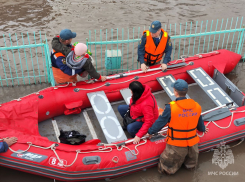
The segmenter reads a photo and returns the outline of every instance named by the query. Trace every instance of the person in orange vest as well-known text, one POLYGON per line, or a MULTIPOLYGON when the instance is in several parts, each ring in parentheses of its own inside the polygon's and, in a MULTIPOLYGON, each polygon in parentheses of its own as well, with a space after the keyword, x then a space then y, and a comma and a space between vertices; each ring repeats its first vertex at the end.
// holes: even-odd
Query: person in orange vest
POLYGON ((89 55, 86 54, 87 50, 87 47, 84 43, 84 46, 78 45, 77 48, 72 45, 71 44, 72 39, 76 37, 76 33, 71 31, 70 29, 63 29, 60 33, 60 35, 53 38, 52 43, 51 59, 52 65, 52 69, 54 77, 56 84, 61 84, 69 82, 77 82, 77 75, 79 75, 83 77, 86 77, 89 72, 90 76, 96 79, 104 81, 106 80, 106 76, 101 76, 95 69, 92 63, 92 60, 89 55), (73 63, 76 64, 78 63, 81 67, 77 67, 71 64, 67 65, 67 58, 70 54, 76 56, 73 63), (78 54, 74 54, 76 48, 78 54), (81 65, 80 63, 82 63, 82 67, 81 65))
POLYGON ((186 96, 188 90, 188 86, 187 82, 179 78, 172 86, 174 90, 174 95, 176 96, 176 100, 171 102, 167 104, 163 112, 148 131, 147 135, 151 137, 152 134, 155 134, 163 128, 168 123, 168 129, 166 141, 166 147, 162 154, 160 155, 160 159, 158 165, 158 171, 161 173, 170 174, 174 174, 182 165, 184 162, 184 166, 188 169, 191 170, 195 169, 198 161, 198 157, 199 153, 198 148, 199 136, 198 138, 196 130, 207 133, 209 129, 205 127, 201 114, 201 106, 196 102, 192 99, 187 99, 186 96))
POLYGON ((163 30, 160 22, 158 21, 153 21, 151 24, 150 29, 143 32, 143 35, 140 42, 138 46, 138 61, 140 62, 142 71, 146 72, 149 66, 160 63, 162 59, 164 54, 165 54, 161 67, 163 71, 167 69, 167 63, 171 61, 172 45, 171 40, 170 42, 170 37, 167 32, 163 30))

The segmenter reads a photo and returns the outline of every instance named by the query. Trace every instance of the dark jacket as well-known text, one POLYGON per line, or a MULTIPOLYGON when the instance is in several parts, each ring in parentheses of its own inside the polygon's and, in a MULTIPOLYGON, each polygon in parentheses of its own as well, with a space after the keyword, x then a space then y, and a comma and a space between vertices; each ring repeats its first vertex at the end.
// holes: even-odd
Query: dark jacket
POLYGON ((130 103, 131 107, 130 108, 130 116, 134 119, 139 118, 137 117, 143 116, 142 121, 144 123, 136 135, 137 136, 141 138, 142 137, 146 134, 148 130, 156 120, 158 117, 158 108, 157 103, 154 96, 152 95, 150 87, 147 85, 143 85, 145 89, 141 97, 137 100, 135 104, 131 105, 132 103, 132 99, 131 97, 130 103))
POLYGON ((5 142, 0 142, 0 153, 7 152, 8 148, 8 144, 5 142))
POLYGON ((66 45, 62 44, 59 40, 59 36, 57 36, 53 38, 51 45, 52 45, 52 50, 53 48, 56 52, 60 52, 65 55, 66 58, 67 56, 71 51, 72 49, 72 45, 66 45))
MULTIPOLYGON (((161 130, 171 119, 171 111, 170 104, 166 104, 164 111, 162 114, 163 115, 160 115, 156 121, 148 131, 149 134, 154 134, 161 130)), ((205 127, 204 122, 202 118, 202 116, 200 116, 199 119, 197 127, 197 130, 203 132, 205 131, 205 127)), ((186 97, 180 97, 176 99, 176 101, 180 100, 187 99, 186 97)))
MULTIPOLYGON (((146 35, 145 33, 142 37, 140 42, 138 46, 138 61, 141 63, 139 64, 145 63, 144 61, 145 49, 146 39, 146 35)), ((171 61, 172 45, 170 38, 171 37, 168 37, 168 41, 166 45, 164 53, 165 53, 165 55, 163 59, 163 63, 167 64, 167 63, 171 61)), ((160 42, 155 40, 159 38, 153 38, 153 40, 156 46, 157 47, 159 43, 160 42)), ((163 32, 162 31, 160 36, 162 37, 163 32)))

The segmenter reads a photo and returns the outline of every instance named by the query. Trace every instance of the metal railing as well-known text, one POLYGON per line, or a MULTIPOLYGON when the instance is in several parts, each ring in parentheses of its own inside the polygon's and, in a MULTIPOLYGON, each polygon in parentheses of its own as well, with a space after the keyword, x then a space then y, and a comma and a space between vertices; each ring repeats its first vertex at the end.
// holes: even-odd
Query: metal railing
MULTIPOLYGON (((8 86, 34 84, 46 82, 54 86, 55 84, 51 67, 50 52, 46 36, 47 35, 40 32, 27 33, 2 35, 0 43, 0 70, 0 82, 1 86, 8 86)), ((243 56, 243 62, 245 58, 244 47, 244 42, 245 36, 244 34, 245 28, 243 24, 243 17, 234 19, 218 20, 195 22, 188 22, 184 23, 163 25, 163 29, 168 32, 171 38, 173 48, 171 58, 173 60, 179 59, 181 55, 188 55, 190 56, 201 53, 205 53, 220 49, 227 49, 243 56)), ((141 39, 142 33, 146 28, 139 28, 120 29, 100 30, 89 31, 89 37, 87 40, 88 49, 93 53, 92 57, 94 58, 96 70, 103 75, 109 75, 115 73, 138 69, 140 65, 137 61, 137 51, 138 43, 141 39), (108 53, 108 50, 112 50, 116 53, 110 63, 116 62, 116 69, 107 65, 109 59, 111 59, 108 53)))
POLYGON ((36 33, 34 32, 32 33, 22 33, 18 35, 16 33, 14 34, 2 35, 0 43, 0 62, 3 64, 0 64, 0 82, 1 86, 9 86, 22 85, 44 83, 42 82, 50 83, 53 78, 52 73, 50 69, 50 61, 49 54, 50 56, 49 48, 46 37, 46 34, 41 34, 41 32, 36 33))
MULTIPOLYGON (((188 55, 190 56, 201 53, 205 53, 220 49, 226 49, 237 53, 241 55, 245 58, 244 47, 244 32, 245 28, 243 24, 243 17, 237 18, 207 21, 195 22, 196 23, 190 22, 175 24, 164 25, 163 28, 170 35, 173 49, 172 50, 171 60, 179 59, 181 55, 188 55)), ((96 69, 102 74, 110 74, 130 70, 138 69, 139 67, 137 51, 138 43, 141 39, 142 33, 146 28, 139 28, 128 28, 127 30, 123 29, 119 32, 119 29, 103 30, 99 30, 89 31, 89 37, 87 40, 87 46, 93 54, 93 57, 96 63, 96 69), (121 65, 120 68, 114 69, 105 69, 105 62, 107 58, 105 54, 108 50, 115 50, 120 57, 116 56, 115 57, 114 61, 118 61, 121 65)))

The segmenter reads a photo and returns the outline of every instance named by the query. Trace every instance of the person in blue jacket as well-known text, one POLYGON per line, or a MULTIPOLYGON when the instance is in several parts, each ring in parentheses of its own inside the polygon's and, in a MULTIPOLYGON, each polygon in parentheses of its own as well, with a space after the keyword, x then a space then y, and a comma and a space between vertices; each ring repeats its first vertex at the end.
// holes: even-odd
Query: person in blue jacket
POLYGON ((2 142, 1 140, 0 143, 0 153, 7 152, 8 148, 12 145, 17 142, 18 139, 15 137, 8 138, 7 136, 7 138, 3 138, 2 142))
POLYGON ((138 61, 140 62, 142 71, 146 72, 149 66, 160 63, 164 54, 165 54, 162 64, 161 62, 161 67, 163 71, 168 68, 167 67, 167 63, 171 61, 172 45, 170 38, 170 37, 167 32, 162 29, 162 24, 158 21, 153 21, 150 27, 150 29, 143 32, 143 35, 138 46, 138 61))

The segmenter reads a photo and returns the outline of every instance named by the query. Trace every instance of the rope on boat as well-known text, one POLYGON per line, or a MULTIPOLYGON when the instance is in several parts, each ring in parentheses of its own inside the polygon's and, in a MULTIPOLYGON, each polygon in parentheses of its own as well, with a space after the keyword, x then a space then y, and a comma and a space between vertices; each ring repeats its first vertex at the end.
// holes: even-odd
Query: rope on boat
MULTIPOLYGON (((65 167, 69 167, 73 165, 76 161, 78 156, 78 154, 86 154, 100 152, 111 152, 113 150, 111 146, 115 146, 118 151, 120 151, 124 148, 128 149, 132 154, 133 155, 138 155, 139 153, 138 149, 137 148, 138 146, 143 145, 147 143, 147 140, 144 139, 144 142, 139 144, 135 145, 135 151, 136 149, 137 153, 135 153, 127 147, 124 145, 120 148, 115 144, 104 144, 104 147, 106 148, 100 147, 99 146, 98 150, 91 151, 85 152, 81 152, 81 150, 76 150, 76 154, 75 158, 71 164, 69 165, 64 165, 62 160, 60 158, 58 154, 55 149, 56 149, 56 145, 55 143, 48 147, 42 147, 37 145, 33 145, 31 142, 27 142, 28 146, 29 145, 27 149, 23 151, 16 151, 9 147, 10 151, 11 151, 18 154, 26 152, 30 149, 31 145, 33 147, 44 149, 51 149, 54 153, 58 160, 60 164, 65 167)), ((2 139, 0 139, 0 140, 4 140, 2 139)), ((114 156, 113 160, 115 158, 114 156)), ((119 162, 119 159, 118 160, 119 162)))
POLYGON ((19 98, 18 99, 14 99, 12 100, 20 101, 23 99, 19 98))
MULTIPOLYGON (((17 100, 15 101, 20 101, 23 99, 20 99, 28 96, 29 96, 33 94, 39 95, 41 91, 46 90, 48 88, 52 88, 56 89, 60 88, 67 87, 70 85, 68 84, 72 84, 73 88, 74 87, 76 86, 76 82, 69 82, 65 85, 57 86, 48 87, 40 90, 36 92, 34 92, 30 94, 26 95, 23 97, 16 99, 10 100, 12 101, 17 100)), ((0 107, 2 106, 1 104, 0 107)))
POLYGON ((118 144, 107 144, 103 143, 101 144, 105 146, 103 147, 114 146, 115 146, 119 152, 120 151, 124 149, 123 148, 124 148, 128 149, 131 153, 131 154, 136 156, 140 153, 139 152, 137 148, 139 146, 143 145, 147 143, 147 140, 145 139, 142 140, 145 142, 141 143, 140 143, 136 145, 135 146, 135 150, 138 152, 136 153, 131 150, 126 146, 125 145, 125 144, 121 146, 121 149, 120 146, 116 145, 118 144))
MULTIPOLYGON (((49 87, 42 89, 36 92, 34 92, 30 94, 26 95, 23 97, 16 99, 10 100, 12 101, 16 100, 17 101, 21 101, 22 99, 20 98, 24 98, 33 94, 39 95, 41 91, 48 89, 46 88, 51 88, 49 87)), ((68 81, 67 85, 63 86, 52 86, 52 88, 57 89, 60 87, 65 87, 69 86, 70 83, 73 85, 71 86, 76 86, 76 83, 74 82, 69 82, 68 81)), ((0 107, 2 106, 1 104, 0 107)))
MULTIPOLYGON (((219 54, 219 52, 217 51, 211 51, 213 52, 204 53, 196 54, 192 57, 196 57, 201 58, 204 57, 201 55, 215 53, 215 54, 219 54)), ((184 57, 188 55, 181 55, 180 57, 181 59, 176 60, 176 61, 171 63, 171 62, 168 64, 175 64, 179 61, 182 60, 182 62, 185 62, 186 61, 184 57)), ((188 58, 187 56, 186 58, 188 58)))
POLYGON ((212 53, 219 54, 219 52, 217 51, 211 51, 213 52, 206 53, 202 53, 194 55, 195 56, 199 56, 197 57, 202 58, 202 55, 200 54, 208 54, 212 53))
MULTIPOLYGON (((81 152, 81 150, 76 150, 76 155, 74 161, 69 165, 64 165, 62 160, 60 158, 55 149, 56 149, 56 144, 52 144, 51 146, 47 147, 42 147, 37 145, 33 145, 31 142, 27 142, 28 146, 29 145, 27 149, 23 151, 17 151, 13 150, 10 146, 9 148, 11 152, 19 154, 22 153, 26 152, 30 149, 31 145, 33 147, 44 149, 51 149, 54 153, 59 161, 59 163, 63 165, 65 167, 69 167, 73 165, 76 161, 79 153, 84 154, 85 154, 97 152, 111 152, 112 150, 112 148, 111 147, 107 147, 105 148, 99 147, 98 150, 86 152, 81 152)), ((2 139, 0 139, 0 140, 4 140, 2 139)))
MULTIPOLYGON (((143 145, 147 143, 147 139, 146 141, 145 139, 143 143, 138 143, 140 144, 135 145, 135 151, 136 149, 137 153, 135 153, 127 147, 124 145, 120 148, 115 144, 104 144, 104 147, 106 148, 99 147, 98 150, 86 152, 81 152, 80 150, 76 150, 76 155, 74 161, 69 165, 64 165, 62 161, 59 157, 56 151, 55 152, 55 147, 52 147, 51 150, 53 151, 60 163, 61 164, 65 167, 69 167, 73 165, 76 161, 79 153, 84 154, 85 154, 97 152, 111 152, 113 149, 109 146, 114 146, 116 147, 118 151, 120 151, 124 148, 128 149, 132 154, 133 155, 138 155, 139 153, 138 149, 137 148, 138 146, 143 145)), ((117 156, 113 157, 113 160, 115 157, 117 156)), ((119 160, 118 158, 117 163, 119 160)))
MULTIPOLYGON (((79 90, 94 90, 105 86, 107 85, 101 85, 101 86, 89 89, 81 88, 76 88, 79 90)), ((161 71, 148 75, 144 76, 139 76, 137 77, 142 78, 152 76, 163 72, 161 71)), ((120 84, 128 82, 134 80, 134 78, 132 78, 123 82, 111 83, 109 84, 120 84)), ((177 69, 190 65, 191 63, 191 62, 186 65, 180 67, 168 69, 171 70, 177 69)))
POLYGON ((179 61, 182 60, 182 62, 185 62, 185 58, 182 58, 182 56, 185 56, 183 55, 181 56, 180 55, 181 59, 177 59, 177 60, 173 62, 169 62, 170 65, 171 63, 171 65, 175 64, 179 61))
MULTIPOLYGON (((136 149, 137 153, 135 153, 127 147, 124 145, 120 148, 115 144, 104 144, 104 147, 106 148, 99 147, 98 150, 86 152, 81 152, 81 150, 76 150, 76 155, 74 161, 69 165, 64 165, 62 161, 59 157, 56 151, 55 150, 55 144, 53 144, 54 146, 51 145, 49 148, 53 151, 60 163, 61 164, 65 167, 69 167, 73 165, 76 161, 78 156, 78 154, 85 154, 99 152, 111 152, 113 150, 111 146, 115 146, 116 147, 118 151, 120 151, 124 148, 128 149, 132 154, 133 155, 138 155, 139 153, 138 149, 136 148, 139 146, 143 145, 147 143, 147 141, 145 138, 143 143, 138 143, 140 144, 135 145, 135 151, 136 149)), ((114 159, 116 156, 113 158, 114 159)), ((119 160, 118 158, 118 160, 117 163, 119 160)))
MULTIPOLYGON (((136 153, 134 152, 125 145, 126 144, 119 146, 121 145, 115 144, 108 144, 102 143, 102 144, 104 147, 105 148, 99 147, 98 150, 85 152, 81 152, 81 150, 76 150, 76 155, 74 161, 69 165, 64 165, 62 160, 59 157, 55 149, 56 149, 56 145, 55 143, 48 147, 42 147, 37 145, 33 145, 31 142, 27 142, 28 146, 29 145, 27 149, 23 151, 15 151, 9 147, 9 149, 13 152, 18 154, 26 152, 30 149, 31 146, 38 148, 45 149, 51 149, 54 153, 59 161, 59 163, 63 165, 65 167, 69 167, 73 165, 76 161, 78 156, 78 154, 85 154, 99 152, 110 152, 113 150, 112 147, 113 145, 118 151, 122 151, 124 147, 125 148, 130 151, 131 154, 137 156, 139 153, 138 149, 136 148, 147 143, 147 139, 143 139, 144 142, 136 145, 135 146, 136 153)), ((218 124, 213 121, 209 121, 205 126, 207 127, 211 122, 216 126, 219 128, 224 129, 226 129, 230 127, 233 120, 233 115, 236 113, 240 113, 245 112, 245 110, 241 111, 238 111, 232 112, 231 120, 228 126, 224 127, 219 126, 218 124)), ((239 145, 244 141, 244 137, 239 143, 231 147, 234 147, 239 145)), ((200 135, 196 134, 200 137, 203 137, 205 133, 204 131, 202 135, 200 135)), ((2 140, 4 139, 0 139, 0 141, 2 140)), ((210 149, 209 151, 211 151, 210 149)))
MULTIPOLYGON (((226 129, 230 127, 233 120, 233 115, 236 113, 241 113, 245 112, 245 110, 241 111, 236 111, 232 112, 231 119, 231 120, 228 126, 224 127, 220 126, 215 122, 214 121, 210 121, 205 125, 206 127, 211 123, 212 123, 216 126, 221 129, 226 129)), ((205 133, 204 131, 202 134, 203 135, 199 135, 197 134, 199 137, 203 137, 205 133)))
POLYGON ((69 86, 70 83, 71 83, 73 87, 76 86, 76 82, 66 82, 68 83, 66 85, 54 86, 54 90, 55 89, 61 88, 69 86))
POLYGON ((15 151, 9 147, 9 149, 13 152, 18 154, 26 152, 30 149, 31 146, 43 149, 52 149, 52 147, 53 147, 57 144, 53 144, 49 147, 43 147, 35 145, 34 146, 31 142, 27 142, 28 146, 29 145, 27 149, 23 151, 18 151, 20 152, 16 151, 15 151))
POLYGON ((61 164, 63 165, 61 166, 68 167, 72 166, 76 161, 78 156, 78 154, 82 153, 80 154, 85 154, 97 152, 111 152, 112 150, 112 148, 110 147, 108 148, 100 148, 97 150, 96 151, 82 152, 80 150, 76 150, 76 155, 74 161, 69 165, 64 165, 63 162, 59 157, 56 151, 55 152, 55 148, 51 148, 51 149, 54 153, 59 161, 60 165, 61 164), (109 149, 111 150, 108 150, 109 149))
POLYGON ((100 88, 105 86, 106 85, 101 85, 101 86, 90 89, 78 88, 80 90, 92 90, 100 88))

